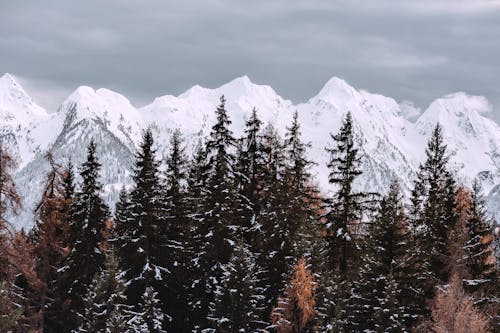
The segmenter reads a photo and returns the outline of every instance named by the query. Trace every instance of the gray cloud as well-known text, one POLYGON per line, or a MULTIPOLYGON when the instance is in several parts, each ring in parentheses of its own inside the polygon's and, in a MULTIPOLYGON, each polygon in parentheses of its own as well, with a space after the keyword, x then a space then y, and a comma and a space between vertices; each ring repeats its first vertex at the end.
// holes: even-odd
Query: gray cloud
POLYGON ((395 97, 399 100, 411 100, 424 109, 436 97, 455 91, 484 95, 495 105, 495 117, 500 120, 500 86, 497 79, 500 74, 500 1, 482 0, 422 0, 408 1, 374 0, 300 1, 296 0, 258 1, 217 0, 213 1, 134 1, 130 0, 44 1, 29 0, 25 1, 3 1, 0 5, 0 72, 10 72, 20 77, 30 93, 44 106, 53 110, 63 98, 79 85, 103 86, 127 94, 136 105, 145 104, 155 96, 168 93, 178 94, 196 83, 210 87, 215 87, 237 76, 248 74, 254 82, 270 84, 284 97, 299 102, 312 97, 332 75, 341 76, 356 87, 395 97))

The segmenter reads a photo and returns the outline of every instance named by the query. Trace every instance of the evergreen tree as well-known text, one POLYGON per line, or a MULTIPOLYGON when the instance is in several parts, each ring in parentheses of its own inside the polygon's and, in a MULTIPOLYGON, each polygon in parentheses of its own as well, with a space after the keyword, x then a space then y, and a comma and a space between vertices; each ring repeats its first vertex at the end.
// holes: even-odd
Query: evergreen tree
POLYGON ((94 276, 103 269, 105 259, 105 255, 102 250, 102 244, 104 240, 103 232, 105 228, 105 223, 109 215, 108 209, 100 196, 102 186, 98 179, 101 165, 97 160, 95 144, 92 140, 87 149, 87 159, 80 168, 81 183, 80 188, 76 193, 75 200, 70 209, 71 218, 70 231, 75 237, 72 249, 65 261, 63 267, 59 270, 60 274, 57 284, 61 293, 66 292, 67 296, 62 305, 62 312, 58 314, 61 321, 58 330, 68 332, 76 328, 77 319, 84 311, 82 295, 85 295, 94 276))
POLYGON ((164 316, 159 303, 158 294, 150 287, 146 287, 143 295, 142 295, 138 310, 130 320, 131 332, 136 333, 163 333, 167 331, 162 329, 162 324, 164 321, 164 316))
POLYGON ((274 128, 270 124, 264 131, 263 136, 262 147, 264 154, 264 164, 265 170, 261 193, 261 201, 260 214, 256 216, 256 224, 260 232, 254 234, 253 249, 257 256, 257 264, 263 272, 259 285, 263 288, 266 304, 263 318, 268 318, 273 306, 276 304, 278 296, 283 293, 289 272, 290 252, 283 249, 290 249, 286 244, 286 235, 283 231, 282 227, 287 218, 289 205, 288 200, 288 195, 285 190, 284 175, 286 166, 283 142, 274 128))
POLYGON ((258 117, 256 109, 254 108, 250 117, 245 123, 244 137, 240 140, 238 159, 238 172, 240 209, 242 209, 242 221, 240 225, 242 229, 242 235, 248 244, 254 244, 258 236, 254 234, 258 232, 257 217, 260 213, 261 199, 261 193, 265 169, 264 168, 264 152, 262 148, 262 137, 260 130, 262 123, 258 117))
POLYGON ((137 309, 146 290, 150 288, 155 295, 164 282, 164 278, 168 271, 164 266, 161 255, 164 250, 162 243, 165 233, 165 210, 162 195, 158 166, 153 147, 153 139, 151 129, 144 132, 139 150, 136 154, 136 161, 133 176, 134 186, 129 195, 122 194, 117 211, 117 227, 114 241, 119 258, 121 270, 127 285, 127 303, 137 309))
POLYGON ((237 192, 234 173, 235 159, 234 153, 235 141, 229 127, 231 123, 225 109, 225 100, 222 96, 216 111, 216 121, 206 143, 206 162, 203 175, 205 186, 202 193, 203 203, 203 211, 198 216, 196 233, 200 238, 200 252, 195 262, 197 270, 202 274, 196 287, 204 294, 199 297, 193 314, 198 317, 193 320, 199 323, 201 328, 208 327, 209 324, 207 320, 209 305, 214 299, 216 289, 221 280, 223 273, 223 267, 229 260, 232 254, 235 242, 235 237, 238 233, 236 222, 238 221, 238 214, 236 210, 237 198, 237 192))
POLYGON ((315 235, 313 222, 316 220, 312 208, 315 205, 316 191, 313 187, 309 169, 314 163, 307 159, 307 150, 311 146, 301 141, 301 131, 297 112, 295 112, 291 126, 287 128, 284 145, 285 158, 284 183, 283 193, 287 196, 284 200, 288 203, 286 220, 282 221, 281 231, 284 235, 285 242, 283 250, 288 258, 288 263, 290 267, 295 259, 303 256, 309 260, 311 259, 312 239, 315 235))
POLYGON ((186 185, 187 179, 187 160, 185 156, 180 130, 175 130, 172 137, 170 150, 167 160, 166 183, 165 199, 166 207, 165 213, 166 223, 163 242, 162 261, 168 271, 165 278, 163 286, 159 292, 160 298, 165 309, 173 319, 166 324, 167 331, 178 332, 187 332, 186 315, 190 310, 188 297, 190 285, 189 283, 192 253, 191 235, 191 222, 188 215, 188 197, 186 185))
MULTIPOLYGON (((333 142, 333 146, 326 149, 330 156, 328 166, 330 170, 329 183, 334 185, 335 189, 332 197, 325 199, 325 244, 326 268, 323 273, 320 306, 323 310, 323 315, 328 321, 333 319, 333 327, 336 332, 342 332, 347 324, 346 301, 351 282, 356 275, 356 268, 360 266, 358 261, 360 250, 359 238, 361 231, 361 223, 364 212, 369 205, 370 193, 354 191, 354 182, 361 174, 361 158, 355 143, 355 138, 351 113, 347 113, 339 132, 335 135, 331 135, 333 142)), ((326 324, 327 328, 332 324, 326 324)))
POLYGON ((263 331, 266 325, 260 318, 262 318, 262 311, 263 297, 261 290, 258 286, 259 276, 259 272, 252 254, 248 246, 243 241, 239 241, 235 248, 232 256, 230 260, 223 268, 223 274, 221 283, 217 288, 215 295, 215 300, 211 307, 209 318, 214 332, 226 333, 239 332, 254 332, 263 331))
POLYGON ((471 278, 465 281, 466 287, 469 291, 476 291, 483 287, 487 287, 488 282, 494 282, 496 271, 492 242, 494 238, 493 232, 487 222, 486 213, 483 200, 481 198, 479 182, 474 182, 473 190, 471 194, 470 207, 465 221, 466 233, 466 242, 463 248, 465 253, 464 261, 471 278))
POLYGON ((83 300, 85 307, 85 312, 79 319, 80 324, 77 332, 124 332, 126 328, 126 324, 128 317, 126 302, 124 281, 118 275, 118 260, 112 252, 107 255, 105 267, 102 271, 95 276, 83 300))
POLYGON ((374 221, 369 225, 367 245, 365 250, 359 275, 353 286, 353 290, 349 302, 349 314, 350 330, 355 331, 400 332, 409 332, 418 314, 411 305, 411 301, 418 296, 419 291, 413 287, 412 279, 416 273, 413 268, 412 259, 412 252, 402 200, 398 183, 392 182, 388 194, 383 198, 374 221))
MULTIPOLYGON (((425 281, 425 298, 430 299, 433 295, 434 285, 440 281, 447 281, 449 272, 447 268, 451 257, 450 251, 449 236, 457 219, 455 211, 455 194, 456 190, 453 178, 447 167, 446 145, 444 144, 441 126, 437 124, 428 143, 426 150, 427 159, 420 167, 412 193, 411 222, 416 244, 415 250, 417 254, 415 264, 422 273, 421 281, 425 281)), ((425 299, 423 297, 420 301, 423 309, 425 306, 425 299)))

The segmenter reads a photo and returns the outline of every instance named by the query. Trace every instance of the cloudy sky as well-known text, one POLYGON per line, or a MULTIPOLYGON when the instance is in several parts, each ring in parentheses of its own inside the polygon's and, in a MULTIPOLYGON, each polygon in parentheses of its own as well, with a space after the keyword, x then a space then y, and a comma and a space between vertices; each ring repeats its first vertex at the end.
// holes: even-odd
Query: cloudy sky
POLYGON ((394 97, 399 101, 410 100, 424 109, 431 100, 447 93, 461 91, 486 96, 494 106, 491 116, 500 119, 500 1, 494 0, 353 0, 335 1, 262 0, 246 1, 226 0, 200 1, 178 0, 97 0, 75 1, 0 1, 0 73, 7 72, 15 75, 40 105, 52 110, 79 85, 110 88, 128 96, 136 106, 145 105, 155 96, 166 94, 179 94, 195 84, 210 87, 216 87, 238 76, 246 74, 256 83, 269 84, 282 96, 296 102, 304 101, 316 94, 331 76, 340 76, 356 87, 394 97))

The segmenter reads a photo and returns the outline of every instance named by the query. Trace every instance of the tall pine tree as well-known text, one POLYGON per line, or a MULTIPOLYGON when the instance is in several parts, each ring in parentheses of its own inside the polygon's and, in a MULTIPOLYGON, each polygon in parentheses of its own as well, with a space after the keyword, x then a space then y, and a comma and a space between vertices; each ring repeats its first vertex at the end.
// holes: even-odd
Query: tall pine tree
POLYGON ((326 263, 322 278, 323 280, 320 303, 325 321, 325 327, 333 327, 335 332, 344 332, 347 326, 347 312, 346 305, 348 290, 353 279, 357 274, 356 269, 359 265, 360 246, 359 241, 364 210, 366 209, 369 197, 368 193, 356 191, 354 187, 355 181, 361 174, 361 157, 356 146, 352 115, 348 112, 339 131, 336 135, 331 135, 334 144, 325 150, 331 155, 328 165, 330 170, 329 181, 334 187, 333 197, 325 199, 325 248, 326 263))
MULTIPOLYGON (((425 297, 429 299, 433 296, 434 286, 441 281, 446 282, 448 278, 448 264, 451 259, 449 239, 450 233, 458 219, 455 210, 455 194, 456 190, 454 180, 447 166, 448 158, 441 127, 438 123, 434 129, 426 149, 426 161, 420 166, 412 193, 411 204, 411 219, 412 231, 414 235, 417 255, 415 264, 420 270, 422 274, 420 281, 424 281, 425 297)), ((421 305, 425 308, 425 299, 421 299, 421 305)))
POLYGON ((164 238, 166 225, 165 220, 165 207, 162 195, 158 166, 153 145, 154 144, 151 130, 147 129, 143 134, 142 141, 136 156, 136 161, 133 176, 134 186, 129 195, 122 194, 119 207, 117 207, 117 233, 113 242, 119 257, 120 267, 127 286, 126 292, 128 304, 138 311, 141 303, 144 307, 142 297, 149 290, 156 295, 164 284, 164 278, 168 271, 164 266, 162 259, 162 254, 165 250, 161 244, 164 238))
POLYGON ((65 261, 63 267, 59 270, 60 276, 57 283, 59 289, 66 292, 67 296, 63 303, 63 312, 59 314, 60 321, 59 331, 70 331, 76 328, 77 319, 84 311, 84 304, 82 298, 86 293, 95 274, 103 269, 105 261, 105 255, 102 250, 104 239, 103 233, 109 214, 108 208, 100 197, 102 186, 99 180, 99 173, 101 166, 96 155, 96 145, 92 140, 87 149, 87 158, 80 168, 81 185, 75 196, 75 200, 70 208, 70 232, 75 238, 73 242, 71 251, 65 261))
POLYGON ((196 226, 200 252, 195 260, 195 268, 200 274, 194 286, 199 294, 197 303, 193 304, 194 309, 192 313, 194 322, 198 323, 199 328, 205 328, 209 326, 209 322, 207 318, 209 311, 209 305, 215 300, 215 292, 222 278, 224 265, 228 263, 232 254, 238 229, 237 225, 238 219, 236 210, 237 202, 237 191, 234 172, 235 164, 235 140, 229 127, 231 123, 228 117, 225 107, 225 99, 223 95, 216 110, 216 121, 207 140, 205 152, 206 159, 202 174, 204 186, 201 194, 203 201, 200 213, 196 217, 196 226))

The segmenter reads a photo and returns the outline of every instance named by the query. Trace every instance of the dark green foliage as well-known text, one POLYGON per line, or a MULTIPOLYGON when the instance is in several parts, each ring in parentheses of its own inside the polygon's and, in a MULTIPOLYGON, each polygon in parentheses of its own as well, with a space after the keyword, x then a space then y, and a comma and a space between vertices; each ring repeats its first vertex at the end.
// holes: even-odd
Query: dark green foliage
POLYGON ((208 327, 207 317, 210 303, 214 301, 215 291, 223 273, 223 267, 229 260, 233 251, 235 238, 239 231, 237 223, 237 190, 234 171, 235 163, 235 140, 229 128, 231 123, 225 109, 225 100, 222 96, 216 111, 216 121, 207 140, 204 155, 206 159, 204 164, 201 183, 205 185, 201 189, 202 205, 199 209, 199 213, 195 215, 195 224, 198 243, 196 247, 198 254, 194 261, 194 267, 198 272, 194 287, 197 293, 201 293, 196 303, 192 304, 194 320, 201 328, 208 327))
POLYGON ((117 259, 113 253, 109 252, 104 270, 97 274, 94 278, 83 301, 85 306, 85 312, 79 319, 79 327, 78 332, 124 332, 129 315, 127 311, 124 281, 118 275, 118 263, 117 259))
POLYGON ((117 223, 116 230, 116 235, 113 242, 119 257, 120 267, 127 285, 127 303, 137 309, 147 288, 151 288, 154 293, 164 284, 163 280, 168 271, 163 265, 161 255, 164 249, 162 241, 166 232, 165 211, 157 162, 153 145, 152 131, 148 130, 144 132, 141 144, 136 156, 136 163, 133 176, 134 186, 128 195, 122 194, 116 210, 117 223))
POLYGON ((353 291, 349 301, 349 322, 353 331, 402 332, 408 332, 414 323, 413 316, 417 314, 411 306, 411 301, 417 297, 420 291, 413 288, 412 278, 415 274, 412 261, 412 254, 406 217, 404 213, 403 204, 398 184, 392 183, 388 193, 382 200, 375 219, 369 226, 367 243, 359 275, 353 286, 353 291))
MULTIPOLYGON (((434 285, 440 281, 447 281, 449 274, 448 270, 450 259, 449 235, 457 220, 457 216, 454 211, 455 203, 455 185, 453 177, 447 167, 448 156, 446 154, 446 146, 443 141, 442 129, 438 123, 434 129, 426 149, 427 159, 420 167, 412 194, 411 221, 415 242, 417 256, 415 264, 419 269, 422 275, 421 280, 425 280, 425 297, 432 298, 434 285)), ((421 299, 421 305, 425 308, 425 300, 421 299)))
POLYGON ((168 332, 187 332, 186 315, 190 311, 188 293, 189 295, 191 272, 191 264, 190 260, 193 256, 193 252, 191 220, 189 218, 189 203, 186 185, 187 179, 187 160, 185 156, 180 132, 176 130, 172 137, 170 151, 166 163, 167 164, 165 194, 165 231, 163 235, 161 259, 167 271, 163 284, 159 290, 159 297, 164 308, 172 318, 165 325, 168 332))
POLYGON ((105 223, 109 216, 109 211, 100 196, 102 186, 98 179, 101 166, 96 157, 96 144, 92 141, 87 148, 87 159, 80 168, 80 176, 82 180, 79 189, 75 195, 75 200, 70 209, 70 234, 74 236, 73 247, 63 266, 59 271, 61 275, 57 283, 60 295, 67 295, 62 304, 53 304, 62 311, 59 315, 60 321, 59 331, 70 331, 76 327, 77 319, 84 311, 84 306, 82 298, 86 293, 94 276, 101 271, 104 266, 105 258, 102 248, 104 239, 103 232, 105 228, 105 223))
POLYGON ((338 332, 344 331, 347 326, 347 315, 346 302, 353 278, 356 276, 359 265, 360 249, 359 241, 362 229, 361 224, 363 214, 369 206, 371 194, 355 191, 354 182, 361 174, 361 158, 356 146, 352 118, 348 112, 338 133, 331 136, 333 140, 333 145, 325 150, 331 155, 328 165, 330 169, 329 181, 334 187, 333 196, 324 200, 326 213, 324 217, 325 223, 325 257, 324 270, 322 278, 323 283, 319 293, 321 298, 319 302, 325 319, 338 332))
POLYGON ((211 326, 214 332, 226 333, 239 332, 256 332, 260 329, 262 331, 267 324, 262 319, 262 306, 264 299, 261 288, 258 287, 259 277, 259 271, 249 247, 241 241, 239 241, 229 262, 223 268, 222 280, 215 293, 215 300, 211 307, 209 318, 211 326))

